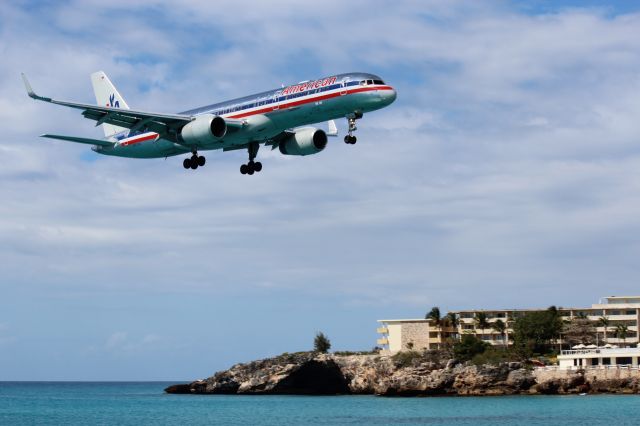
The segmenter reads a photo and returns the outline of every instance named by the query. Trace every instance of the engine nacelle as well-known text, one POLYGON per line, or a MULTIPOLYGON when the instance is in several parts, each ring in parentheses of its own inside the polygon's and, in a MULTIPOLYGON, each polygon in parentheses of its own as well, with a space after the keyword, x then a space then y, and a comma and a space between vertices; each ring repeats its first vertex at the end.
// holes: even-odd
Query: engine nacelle
POLYGON ((326 147, 328 139, 326 134, 323 130, 314 128, 308 128, 299 130, 280 143, 279 148, 281 153, 287 155, 297 155, 302 156, 316 154, 322 151, 326 147))
POLYGON ((227 131, 227 125, 225 121, 222 117, 211 114, 205 114, 201 115, 197 115, 195 119, 184 126, 181 131, 181 136, 186 145, 191 145, 204 144, 218 141, 226 135, 227 131))

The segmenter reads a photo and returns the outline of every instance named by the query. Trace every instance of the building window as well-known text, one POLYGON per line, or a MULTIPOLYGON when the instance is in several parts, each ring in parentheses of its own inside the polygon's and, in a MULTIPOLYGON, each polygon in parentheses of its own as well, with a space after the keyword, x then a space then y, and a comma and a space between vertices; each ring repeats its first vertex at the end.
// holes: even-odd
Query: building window
POLYGON ((607 357, 608 358, 602 358, 602 365, 611 365, 611 358, 607 357))
POLYGON ((616 360, 616 364, 621 365, 631 365, 632 363, 632 358, 630 357, 617 357, 616 360))
POLYGON ((634 310, 626 310, 625 313, 625 315, 635 315, 636 313, 636 311, 634 310))

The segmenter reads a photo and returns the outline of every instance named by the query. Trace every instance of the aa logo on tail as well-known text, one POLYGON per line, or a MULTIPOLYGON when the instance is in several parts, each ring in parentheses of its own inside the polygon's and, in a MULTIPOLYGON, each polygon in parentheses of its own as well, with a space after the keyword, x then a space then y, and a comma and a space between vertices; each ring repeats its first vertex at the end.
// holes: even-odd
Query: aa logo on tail
POLYGON ((111 94, 109 98, 109 106, 117 108, 120 108, 120 105, 118 100, 115 100, 115 94, 111 94))

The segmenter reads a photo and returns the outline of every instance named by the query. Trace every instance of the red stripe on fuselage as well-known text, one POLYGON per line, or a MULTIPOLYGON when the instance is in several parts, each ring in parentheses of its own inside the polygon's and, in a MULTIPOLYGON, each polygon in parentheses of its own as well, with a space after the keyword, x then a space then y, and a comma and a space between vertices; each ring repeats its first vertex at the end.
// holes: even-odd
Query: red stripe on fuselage
MULTIPOLYGON (((389 86, 377 86, 373 87, 362 87, 346 90, 346 94, 341 90, 336 92, 302 100, 295 101, 278 105, 281 110, 292 107, 319 101, 356 93, 371 91, 386 90, 393 90, 393 88, 389 86)), ((242 114, 229 115, 228 118, 242 118, 253 115, 274 111, 274 106, 272 106, 249 112, 241 113, 242 114)))
POLYGON ((159 135, 156 133, 151 133, 153 134, 143 136, 136 139, 126 140, 120 142, 120 145, 125 146, 127 146, 138 143, 153 139, 155 139, 159 135))

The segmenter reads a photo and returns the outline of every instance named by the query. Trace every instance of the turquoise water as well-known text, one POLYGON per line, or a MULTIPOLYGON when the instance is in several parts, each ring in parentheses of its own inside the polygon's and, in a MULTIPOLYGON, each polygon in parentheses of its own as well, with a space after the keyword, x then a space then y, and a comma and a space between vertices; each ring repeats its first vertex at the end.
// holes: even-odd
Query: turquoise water
POLYGON ((304 397, 300 396, 217 396, 165 395, 162 390, 170 383, 18 383, 0 382, 0 425, 29 424, 56 425, 137 425, 141 424, 170 425, 180 424, 189 425, 213 424, 226 425, 385 425, 389 424, 420 425, 634 425, 639 425, 640 396, 535 396, 489 397, 386 398, 370 396, 304 397))

